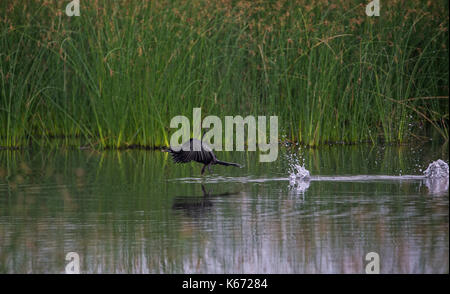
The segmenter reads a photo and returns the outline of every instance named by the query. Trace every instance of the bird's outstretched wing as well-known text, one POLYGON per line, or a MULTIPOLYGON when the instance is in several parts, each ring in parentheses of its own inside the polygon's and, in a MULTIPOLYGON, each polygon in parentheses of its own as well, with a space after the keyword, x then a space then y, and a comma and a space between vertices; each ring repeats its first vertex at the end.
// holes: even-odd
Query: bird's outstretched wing
POLYGON ((200 162, 207 164, 214 160, 214 154, 211 149, 207 144, 196 139, 190 139, 189 141, 184 143, 179 150, 173 150, 172 148, 170 152, 175 163, 186 163, 192 161, 200 162))

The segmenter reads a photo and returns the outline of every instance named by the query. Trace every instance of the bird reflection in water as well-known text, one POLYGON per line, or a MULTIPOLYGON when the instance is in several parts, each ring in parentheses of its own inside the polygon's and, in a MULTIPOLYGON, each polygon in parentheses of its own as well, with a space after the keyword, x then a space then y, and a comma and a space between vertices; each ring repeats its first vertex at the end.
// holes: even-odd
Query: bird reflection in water
POLYGON ((232 196, 230 195, 236 195, 240 193, 239 191, 235 192, 228 192, 212 194, 206 189, 204 184, 201 184, 202 191, 203 195, 199 197, 200 196, 178 196, 174 198, 174 202, 172 206, 173 209, 179 211, 183 211, 187 214, 191 216, 197 216, 210 210, 213 206, 212 198, 232 196))

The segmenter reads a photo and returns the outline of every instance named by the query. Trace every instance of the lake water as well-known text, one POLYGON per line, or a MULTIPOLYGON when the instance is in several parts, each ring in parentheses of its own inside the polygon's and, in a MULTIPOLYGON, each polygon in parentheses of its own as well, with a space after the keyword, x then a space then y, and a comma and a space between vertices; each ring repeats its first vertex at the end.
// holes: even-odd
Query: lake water
POLYGON ((153 151, 119 151, 58 150, 0 151, 0 273, 65 273, 67 252, 79 253, 81 273, 364 273, 367 262, 364 257, 371 251, 379 255, 381 273, 449 273, 449 191, 432 191, 421 179, 364 179, 352 182, 352 176, 398 175, 421 175, 431 161, 442 159, 448 162, 448 147, 432 146, 410 147, 335 146, 315 149, 281 149, 278 160, 272 163, 259 163, 256 152, 218 153, 220 159, 244 164, 244 168, 213 166, 213 174, 200 177, 201 165, 195 163, 183 165, 174 164, 165 152, 153 151), (288 177, 293 158, 304 164, 311 174, 325 179, 292 186, 288 177), (334 177, 349 177, 346 181, 325 180, 334 177))

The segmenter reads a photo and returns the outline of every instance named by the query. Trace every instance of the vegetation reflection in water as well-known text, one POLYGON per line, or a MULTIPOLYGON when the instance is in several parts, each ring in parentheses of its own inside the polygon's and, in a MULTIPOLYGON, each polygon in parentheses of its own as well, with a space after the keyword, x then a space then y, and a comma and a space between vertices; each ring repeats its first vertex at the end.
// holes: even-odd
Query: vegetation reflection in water
MULTIPOLYGON (((382 273, 448 273, 448 195, 429 195, 426 186, 419 181, 390 182, 313 182, 304 193, 289 189, 289 181, 232 182, 222 181, 210 183, 216 177, 250 177, 264 179, 287 177, 289 165, 285 155, 293 151, 282 150, 278 162, 268 164, 258 163, 257 154, 241 152, 220 154, 221 158, 244 163, 245 168, 230 170, 225 167, 214 167, 213 173, 194 183, 182 178, 199 178, 198 165, 192 164, 181 166, 173 164, 164 153, 156 151, 93 152, 89 151, 0 151, 0 273, 64 273, 66 253, 73 251, 79 253, 83 273, 364 273, 364 256, 371 251, 379 253, 382 273)), ((441 158, 448 162, 448 148, 422 147, 386 147, 343 146, 317 149, 306 149, 296 152, 313 175, 400 174, 420 174, 431 161, 441 158)))

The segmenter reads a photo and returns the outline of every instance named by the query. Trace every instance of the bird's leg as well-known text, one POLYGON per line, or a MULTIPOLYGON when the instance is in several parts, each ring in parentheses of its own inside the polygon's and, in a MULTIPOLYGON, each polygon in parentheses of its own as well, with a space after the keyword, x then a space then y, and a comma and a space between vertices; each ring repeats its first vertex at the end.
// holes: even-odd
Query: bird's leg
POLYGON ((207 167, 210 174, 212 174, 211 167, 210 169, 210 164, 208 164, 207 167))
POLYGON ((204 165, 201 171, 201 175, 203 175, 206 167, 208 165, 204 165))
POLYGON ((201 184, 203 195, 204 197, 208 197, 209 195, 209 194, 206 189, 204 185, 205 184, 201 184))

